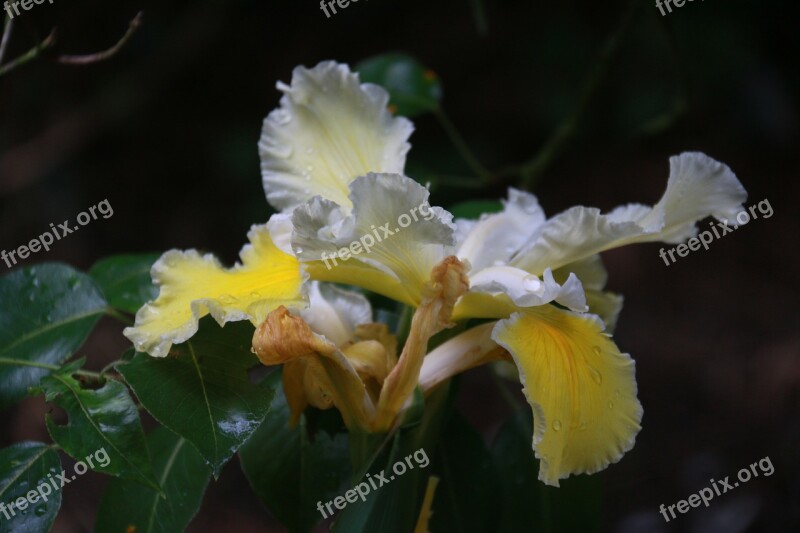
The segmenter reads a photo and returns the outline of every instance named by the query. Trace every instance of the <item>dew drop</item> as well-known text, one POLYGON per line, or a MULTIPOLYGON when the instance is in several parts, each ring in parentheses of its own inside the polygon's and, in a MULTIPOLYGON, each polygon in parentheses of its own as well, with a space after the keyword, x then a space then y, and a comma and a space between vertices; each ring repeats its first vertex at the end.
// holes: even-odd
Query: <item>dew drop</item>
POLYGON ((601 385, 602 383, 602 376, 598 370, 591 366, 588 367, 590 375, 592 379, 597 385, 601 385))
POLYGON ((608 407, 611 409, 615 408, 614 407, 614 403, 613 401, 609 401, 608 403, 608 407))
POLYGON ((303 248, 299 247, 295 248, 295 253, 299 255, 299 254, 303 253, 303 248))
POLYGON ((602 352, 602 349, 598 346, 594 346, 592 349, 592 351, 596 354, 594 355, 600 356, 602 352))
POLYGON ((523 285, 524 289, 530 292, 537 292, 541 290, 543 286, 542 282, 534 275, 528 275, 523 280, 523 285))
POLYGON ((555 420, 553 423, 553 429, 556 431, 560 431, 562 427, 562 424, 560 420, 555 420))

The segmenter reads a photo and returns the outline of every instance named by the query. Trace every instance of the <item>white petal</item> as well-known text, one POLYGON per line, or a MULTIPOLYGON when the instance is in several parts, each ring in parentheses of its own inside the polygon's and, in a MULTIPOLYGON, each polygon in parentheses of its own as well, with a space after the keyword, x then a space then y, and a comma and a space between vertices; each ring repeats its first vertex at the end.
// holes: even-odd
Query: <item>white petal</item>
POLYGON ((518 268, 506 266, 485 268, 470 277, 471 291, 495 294, 506 294, 518 307, 530 307, 544 305, 554 301, 577 311, 586 311, 587 307, 583 289, 579 280, 575 275, 571 273, 563 285, 559 285, 555 280, 550 269, 546 269, 541 280, 536 276, 518 268))
POLYGON ((459 240, 457 256, 461 259, 468 259, 474 272, 490 266, 507 263, 516 252, 538 231, 545 220, 545 215, 535 196, 525 192, 510 188, 508 201, 504 201, 504 211, 497 213, 484 215, 475 223, 469 226, 458 221, 461 233, 467 230, 463 238, 459 240))
POLYGON ((433 267, 444 258, 454 243, 453 234, 455 229, 451 214, 438 207, 428 206, 428 190, 409 178, 394 174, 370 174, 358 178, 351 183, 352 213, 330 201, 316 198, 296 209, 293 214, 294 234, 292 243, 298 257, 303 261, 324 261, 330 269, 330 276, 315 278, 356 285, 384 294, 391 290, 390 296, 412 304, 419 304, 422 288, 429 279, 433 267), (344 249, 357 250, 347 254, 338 253, 344 249), (378 272, 383 278, 370 277, 378 272), (404 293, 399 296, 396 289, 404 293))
POLYGON ((350 71, 347 65, 326 61, 311 69, 300 67, 294 68, 291 86, 279 83, 278 88, 284 92, 280 106, 265 119, 259 146, 263 182, 268 201, 278 210, 289 210, 318 194, 343 206, 351 208, 348 185, 353 179, 369 172, 403 172, 406 154, 410 147, 407 141, 414 127, 406 118, 393 118, 387 109, 388 93, 374 84, 360 84, 358 74, 350 71))
POLYGON ((336 346, 341 346, 355 338, 355 326, 372 322, 372 311, 370 303, 363 295, 350 291, 340 289, 332 285, 312 282, 309 287, 310 306, 300 311, 300 315, 315 333, 322 335, 336 346))
POLYGON ((574 207, 548 220, 540 232, 522 252, 510 264, 537 274, 548 267, 555 269, 606 250, 633 243, 658 241, 679 242, 696 234, 696 222, 710 215, 722 220, 733 218, 746 198, 746 192, 734 174, 727 166, 699 153, 685 153, 670 159, 671 172, 666 190, 660 201, 649 209, 636 204, 623 206, 604 216, 597 208, 574 207))

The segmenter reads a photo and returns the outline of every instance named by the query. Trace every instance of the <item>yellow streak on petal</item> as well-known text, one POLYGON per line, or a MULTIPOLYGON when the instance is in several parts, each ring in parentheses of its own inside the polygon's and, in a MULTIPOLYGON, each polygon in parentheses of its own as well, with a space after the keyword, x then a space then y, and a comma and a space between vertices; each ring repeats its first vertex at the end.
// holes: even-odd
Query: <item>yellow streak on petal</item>
POLYGON ((558 487, 559 480, 578 473, 594 473, 617 461, 632 447, 641 422, 642 408, 638 400, 633 361, 628 354, 622 354, 609 337, 603 333, 600 321, 592 316, 582 316, 549 306, 542 306, 514 314, 511 318, 499 322, 493 338, 510 352, 519 370, 524 392, 533 410, 534 420, 533 447, 540 462, 539 480, 558 487))
POLYGON ((414 290, 423 286, 425 280, 421 280, 417 283, 410 279, 404 284, 394 277, 372 266, 351 259, 346 261, 339 260, 337 265, 333 266, 330 262, 332 268, 328 268, 323 261, 316 261, 304 262, 303 266, 305 270, 313 280, 346 284, 352 285, 366 289, 411 306, 417 306, 421 298, 419 290, 414 290))
POLYGON ((297 259, 283 252, 274 245, 265 226, 254 226, 248 235, 250 242, 240 253, 242 263, 226 270, 211 254, 202 256, 194 250, 183 252, 173 250, 165 253, 153 266, 152 275, 155 283, 160 286, 159 296, 138 311, 134 328, 125 329, 125 335, 134 342, 138 350, 157 356, 166 356, 172 344, 185 341, 197 331, 198 320, 209 313, 222 325, 229 321, 249 320, 255 325, 262 321, 268 313, 280 305, 296 306, 305 305, 301 291, 302 277, 297 259))

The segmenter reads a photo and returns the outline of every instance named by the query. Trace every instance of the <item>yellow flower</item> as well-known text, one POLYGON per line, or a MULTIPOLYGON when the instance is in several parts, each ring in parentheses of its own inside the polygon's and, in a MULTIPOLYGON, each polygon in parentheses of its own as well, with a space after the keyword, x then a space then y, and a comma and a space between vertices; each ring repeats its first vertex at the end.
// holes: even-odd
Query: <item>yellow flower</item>
POLYGON ((339 408, 348 427, 377 431, 390 430, 418 385, 426 393, 457 373, 493 360, 513 361, 534 419, 533 450, 540 459, 540 479, 551 486, 572 474, 593 473, 620 459, 633 445, 642 417, 632 361, 609 337, 623 304, 621 297, 605 290, 607 275, 598 254, 615 247, 642 242, 680 242, 696 235, 696 222, 709 215, 721 220, 733 218, 747 194, 729 168, 700 153, 685 153, 671 158, 666 190, 656 205, 628 204, 603 215, 598 209, 578 206, 548 219, 532 194, 511 189, 502 211, 473 220, 456 220, 442 208, 429 206, 429 190, 403 174, 411 122, 389 115, 385 90, 363 83, 346 66, 325 61, 312 69, 295 68, 291 85, 277 85, 284 93, 280 107, 266 118, 259 146, 264 187, 269 202, 280 212, 251 232, 251 245, 242 252, 242 264, 225 271, 211 257, 169 251, 153 268, 154 279, 162 286, 159 298, 139 311, 135 327, 125 331, 141 351, 165 356, 171 343, 184 341, 196 331, 198 318, 208 312, 220 322, 248 319, 258 326, 252 344, 264 364, 284 364, 284 388, 295 420, 307 405, 339 408), (408 340, 397 358, 393 338, 384 327, 373 323, 367 302, 318 282, 335 282, 365 288, 416 308, 408 340), (489 319, 427 352, 431 336, 458 320, 489 319))

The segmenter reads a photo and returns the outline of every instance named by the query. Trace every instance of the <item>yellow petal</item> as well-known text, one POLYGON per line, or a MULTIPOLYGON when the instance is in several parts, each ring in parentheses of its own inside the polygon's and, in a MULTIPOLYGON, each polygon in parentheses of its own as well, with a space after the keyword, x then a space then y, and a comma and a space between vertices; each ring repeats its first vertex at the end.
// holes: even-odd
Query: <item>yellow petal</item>
POLYGON ((151 272, 154 283, 160 287, 159 296, 153 301, 145 305, 137 312, 135 326, 124 329, 124 333, 135 345, 137 350, 159 357, 166 356, 172 344, 186 341, 197 331, 199 319, 210 313, 221 326, 230 321, 249 320, 255 324, 261 323, 269 312, 281 305, 296 307, 306 304, 301 290, 302 278, 297 258, 280 251, 273 243, 266 225, 254 226, 248 234, 250 244, 245 246, 240 253, 241 263, 230 269, 223 268, 217 259, 209 254, 201 256, 197 251, 167 251, 153 266, 151 272))
POLYGON ((559 480, 578 473, 594 473, 617 461, 632 447, 641 422, 642 408, 638 400, 633 361, 628 354, 622 354, 608 336, 603 333, 601 320, 591 315, 579 315, 547 305, 517 313, 497 324, 493 338, 510 352, 518 368, 524 392, 533 410, 534 422, 533 448, 540 461, 539 479, 550 485, 558 486, 559 480))

